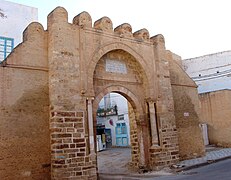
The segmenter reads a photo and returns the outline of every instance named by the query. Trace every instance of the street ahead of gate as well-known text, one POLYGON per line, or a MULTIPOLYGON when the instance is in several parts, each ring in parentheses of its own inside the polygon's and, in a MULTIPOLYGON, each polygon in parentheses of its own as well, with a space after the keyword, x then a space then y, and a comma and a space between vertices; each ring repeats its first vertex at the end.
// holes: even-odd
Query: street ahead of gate
POLYGON ((221 161, 204 166, 186 171, 181 172, 177 174, 168 175, 158 176, 160 177, 142 176, 137 177, 133 176, 114 176, 108 177, 110 176, 104 176, 99 179, 104 180, 108 179, 112 180, 116 179, 123 180, 230 180, 231 178, 231 159, 227 159, 222 161, 221 161))
POLYGON ((104 151, 98 152, 98 170, 100 179, 103 180, 107 179, 110 180, 116 179, 125 180, 140 180, 144 179, 165 180, 216 180, 218 179, 227 180, 231 179, 231 148, 221 148, 209 146, 210 147, 206 147, 206 156, 199 158, 188 160, 182 161, 177 164, 178 168, 172 169, 167 168, 159 171, 148 172, 144 174, 140 174, 137 172, 132 171, 128 167, 131 160, 131 148, 114 148, 108 149, 104 151), (186 169, 192 169, 187 171, 186 169), (206 166, 201 167, 205 164, 206 166), (194 168, 199 167, 201 168, 194 168))
POLYGON ((150 178, 148 179, 161 180, 230 180, 231 178, 231 159, 227 159, 227 160, 222 161, 201 167, 182 172, 176 175, 158 177, 154 178, 150 178))

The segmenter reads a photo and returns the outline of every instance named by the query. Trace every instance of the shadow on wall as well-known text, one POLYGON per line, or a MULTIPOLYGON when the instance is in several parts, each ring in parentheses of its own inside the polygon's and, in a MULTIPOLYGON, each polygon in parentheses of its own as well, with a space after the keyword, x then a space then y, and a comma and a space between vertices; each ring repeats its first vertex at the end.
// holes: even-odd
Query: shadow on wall
MULTIPOLYGON (((50 154, 50 148, 49 117, 48 87, 40 87, 35 90, 25 91, 20 99, 12 106, 3 107, 0 124, 1 140, 0 147, 1 151, 0 156, 4 159, 0 159, 0 179, 4 179, 10 175, 10 174, 14 174, 15 179, 20 177, 25 178, 27 177, 36 178, 34 179, 44 177, 46 180, 50 175, 50 163, 51 159, 50 154)), ((12 178, 14 177, 10 176, 12 178)))

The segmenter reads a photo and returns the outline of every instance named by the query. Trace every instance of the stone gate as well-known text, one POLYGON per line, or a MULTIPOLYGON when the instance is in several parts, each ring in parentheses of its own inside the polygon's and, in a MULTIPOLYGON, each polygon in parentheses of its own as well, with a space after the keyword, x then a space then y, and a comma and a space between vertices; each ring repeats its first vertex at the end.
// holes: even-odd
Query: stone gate
POLYGON ((186 74, 180 66, 180 61, 178 56, 165 49, 165 41, 162 35, 150 37, 147 28, 132 33, 132 25, 125 23, 113 29, 112 21, 108 17, 104 17, 96 21, 93 26, 91 16, 85 11, 73 18, 73 23, 68 23, 68 14, 63 7, 58 7, 48 15, 48 27, 46 31, 40 23, 32 23, 24 30, 23 41, 0 66, 0 96, 1 100, 0 107, 0 125, 1 141, 0 146, 3 150, 0 154, 0 179, 24 178, 33 179, 97 179, 97 169, 95 141, 96 112, 98 104, 104 95, 111 92, 116 92, 124 96, 130 104, 132 163, 134 167, 145 169, 156 169, 177 163, 179 158, 184 159, 204 155, 204 149, 202 137, 198 122, 200 116, 196 85, 186 74))

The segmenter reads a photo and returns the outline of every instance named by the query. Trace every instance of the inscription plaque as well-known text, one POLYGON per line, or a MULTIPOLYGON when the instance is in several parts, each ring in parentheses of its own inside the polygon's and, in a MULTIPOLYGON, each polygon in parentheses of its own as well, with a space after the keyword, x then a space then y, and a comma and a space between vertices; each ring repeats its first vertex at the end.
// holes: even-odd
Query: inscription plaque
POLYGON ((118 73, 123 74, 127 74, 127 68, 125 63, 121 61, 117 60, 107 59, 106 62, 106 70, 107 72, 118 73))

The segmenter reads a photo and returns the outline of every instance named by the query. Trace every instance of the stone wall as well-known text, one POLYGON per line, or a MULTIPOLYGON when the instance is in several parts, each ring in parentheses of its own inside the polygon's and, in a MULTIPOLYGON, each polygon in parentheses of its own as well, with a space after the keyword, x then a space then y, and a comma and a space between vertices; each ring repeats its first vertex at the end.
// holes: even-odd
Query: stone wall
POLYGON ((81 95, 81 80, 85 81, 82 76, 81 70, 82 66, 81 58, 80 35, 80 29, 67 23, 67 13, 65 9, 61 8, 57 8, 48 15, 48 44, 49 82, 50 116, 51 138, 52 142, 51 149, 51 159, 52 163, 51 167, 52 179, 63 179, 72 177, 78 179, 96 179, 96 156, 95 152, 91 152, 89 145, 88 117, 87 104, 87 97, 81 95))
POLYGON ((1 101, 0 110, 0 147, 1 151, 0 156, 0 179, 41 179, 50 179, 50 153, 49 122, 48 124, 49 114, 48 87, 48 77, 46 71, 27 69, 12 67, 7 68, 5 67, 0 67, 0 74, 1 78, 0 87, 0 103, 1 101))
POLYGON ((153 169, 155 169, 176 163, 179 159, 179 145, 178 141, 176 123, 174 113, 174 101, 173 97, 171 84, 170 80, 169 65, 168 60, 166 54, 167 52, 165 48, 165 40, 162 35, 158 35, 153 38, 155 65, 155 69, 157 74, 158 80, 157 78, 156 85, 158 86, 157 95, 157 100, 148 100, 150 125, 155 119, 156 123, 156 127, 158 134, 158 144, 153 144, 150 150, 150 163, 153 169))
POLYGON ((199 97, 201 103, 202 111, 202 116, 201 121, 202 123, 206 123, 208 125, 208 129, 209 143, 212 144, 225 147, 231 147, 231 130, 230 132, 231 124, 231 111, 230 113, 231 105, 230 99, 231 97, 231 91, 229 90, 220 90, 222 91, 218 91, 200 94, 199 97))
POLYGON ((203 156, 205 152, 201 129, 200 129, 199 125, 201 118, 201 112, 199 99, 197 91, 197 86, 187 74, 183 70, 179 61, 179 57, 168 51, 168 56, 170 67, 170 74, 173 94, 175 111, 176 123, 178 132, 179 144, 179 151, 180 159, 186 159, 203 156), (177 57, 178 61, 174 61, 177 57))
POLYGON ((0 85, 0 147, 1 151, 0 156, 0 179, 50 179, 50 163, 51 165, 50 150, 49 113, 49 101, 47 63, 47 42, 45 32, 40 24, 36 23, 33 23, 28 26, 23 35, 23 43, 18 46, 14 49, 12 54, 0 65, 0 76, 1 78, 0 85))
POLYGON ((129 102, 128 103, 128 110, 129 118, 130 124, 129 122, 130 128, 130 135, 131 149, 132 153, 131 153, 132 160, 131 164, 133 168, 134 167, 137 168, 139 164, 139 158, 140 160, 139 156, 140 152, 139 151, 139 146, 137 134, 137 128, 135 114, 134 110, 129 102))

